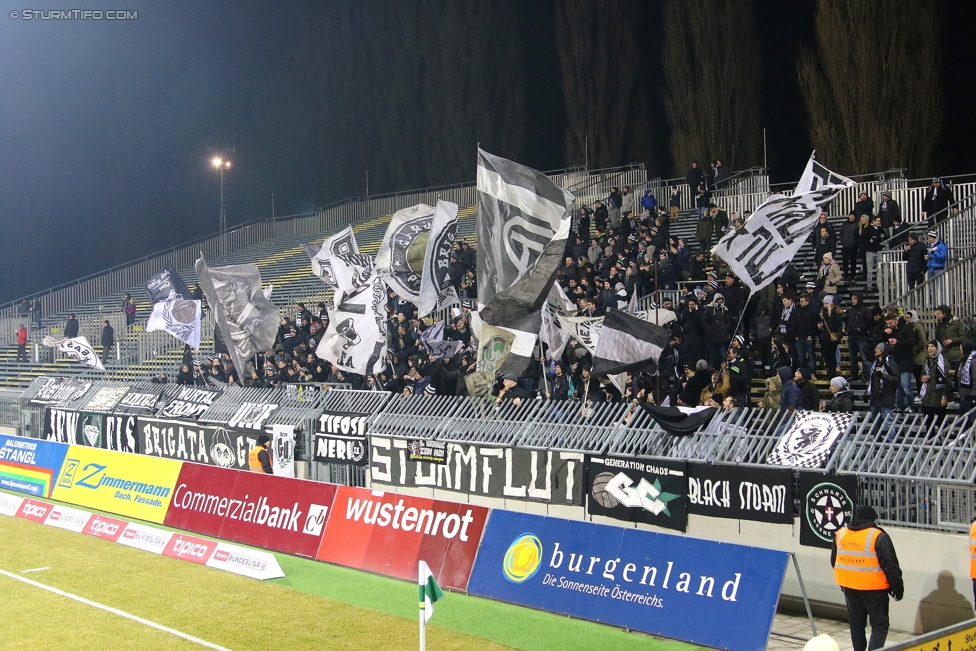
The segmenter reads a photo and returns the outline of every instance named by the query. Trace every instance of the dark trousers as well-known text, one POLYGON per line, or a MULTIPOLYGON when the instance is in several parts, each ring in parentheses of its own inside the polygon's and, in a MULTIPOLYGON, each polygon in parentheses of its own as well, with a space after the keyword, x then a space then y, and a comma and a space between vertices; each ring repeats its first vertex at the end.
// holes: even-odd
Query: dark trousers
POLYGON ((22 344, 18 344, 18 349, 17 362, 28 362, 28 359, 26 351, 26 345, 22 344))
POLYGON ((889 605, 889 598, 886 590, 856 590, 842 587, 845 597, 850 619, 851 638, 854 651, 868 651, 884 647, 889 625, 888 609, 889 605), (870 643, 868 643, 865 630, 869 620, 871 627, 870 643))
POLYGON ((858 249, 856 248, 842 248, 842 271, 846 280, 850 282, 854 280, 856 276, 858 249))
POLYGON ((973 584, 974 598, 974 603, 976 603, 976 579, 972 579, 973 584))

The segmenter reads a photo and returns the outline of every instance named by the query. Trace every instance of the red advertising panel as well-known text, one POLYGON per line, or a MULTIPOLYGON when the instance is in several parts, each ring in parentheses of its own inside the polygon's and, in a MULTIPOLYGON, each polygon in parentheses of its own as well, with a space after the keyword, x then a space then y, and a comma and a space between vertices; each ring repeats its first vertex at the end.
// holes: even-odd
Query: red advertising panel
POLYGON ((426 560, 440 585, 465 590, 488 514, 488 509, 483 507, 341 486, 335 497, 333 512, 328 520, 317 556, 319 560, 409 580, 416 580, 418 560, 426 560))
POLYGON ((125 521, 107 517, 99 514, 93 514, 84 529, 82 533, 116 542, 125 530, 128 523, 125 521))
POLYGON ((163 551, 163 555, 205 565, 210 559, 218 543, 214 541, 176 533, 170 540, 163 551))
POLYGON ((41 523, 44 523, 53 507, 53 504, 30 499, 24 499, 17 513, 17 517, 26 519, 41 523))
POLYGON ((184 462, 165 521, 167 526, 218 537, 267 549, 314 558, 337 488, 333 485, 189 463, 184 462))

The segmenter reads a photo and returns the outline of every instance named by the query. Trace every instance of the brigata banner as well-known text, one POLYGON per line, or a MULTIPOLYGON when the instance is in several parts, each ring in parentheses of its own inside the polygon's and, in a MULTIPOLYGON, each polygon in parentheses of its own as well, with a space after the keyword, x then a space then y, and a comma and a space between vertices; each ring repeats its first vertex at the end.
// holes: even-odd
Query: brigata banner
POLYGON ((685 531, 687 524, 686 498, 687 486, 686 462, 680 461, 588 456, 586 488, 587 494, 587 510, 590 514, 604 516, 630 522, 641 522, 678 530, 685 531))
POLYGON ((788 558, 788 553, 645 531, 499 510, 493 510, 467 590, 473 594, 731 651, 760 651, 766 646, 788 558))
POLYGON ((370 440, 370 476, 373 484, 412 487, 433 487, 475 495, 579 506, 583 506, 584 484, 584 457, 582 453, 485 446, 451 442, 447 442, 444 463, 411 460, 410 440, 371 435, 370 440))
POLYGON ((138 441, 140 452, 148 455, 216 466, 224 468, 249 469, 248 452, 257 445, 258 432, 246 431, 239 431, 219 425, 203 425, 195 421, 146 418, 140 418, 138 422, 138 441))
POLYGON ((145 521, 160 523, 164 521, 182 464, 175 461, 81 446, 72 445, 68 450, 60 472, 57 477, 52 495, 53 499, 114 514, 133 517, 145 521))
POLYGON ((382 492, 347 486, 339 486, 317 556, 319 560, 407 580, 417 581, 418 560, 424 560, 432 570, 439 585, 462 590, 466 588, 488 514, 488 509, 478 506, 382 492))
POLYGON ((36 439, 0 435, 0 488, 11 490, 39 497, 51 498, 54 481, 61 469, 69 446, 36 439))
POLYGON ((167 526, 221 538, 262 548, 314 558, 336 491, 336 485, 186 463, 182 468, 165 521, 167 526))
POLYGON ((688 512, 706 516, 788 524, 793 524, 793 471, 785 469, 763 468, 688 463, 688 512))
POLYGON ((324 411, 316 421, 314 458, 317 462, 338 463, 365 466, 368 462, 367 424, 368 414, 353 412, 324 411))

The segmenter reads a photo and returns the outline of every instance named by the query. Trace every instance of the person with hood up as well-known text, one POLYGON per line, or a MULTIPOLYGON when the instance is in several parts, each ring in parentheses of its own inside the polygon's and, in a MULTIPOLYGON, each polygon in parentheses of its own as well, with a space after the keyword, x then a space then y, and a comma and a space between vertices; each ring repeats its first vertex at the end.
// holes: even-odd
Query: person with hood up
POLYGON ((964 325, 958 317, 954 317, 948 305, 942 305, 936 308, 937 323, 936 328, 936 339, 943 345, 943 355, 952 369, 957 369, 962 357, 962 351, 961 346, 966 337, 964 325))
POLYGON ((831 548, 831 562, 837 583, 843 591, 849 613, 851 637, 854 651, 874 650, 884 647, 889 625, 888 609, 890 596, 899 602, 904 596, 904 584, 901 570, 893 544, 888 534, 876 524, 877 514, 874 508, 862 504, 855 509, 853 521, 837 530, 831 548), (869 620, 871 625, 870 644, 867 639, 865 630, 869 620))
POLYGON ((826 407, 827 411, 833 413, 850 413, 854 411, 854 405, 853 394, 850 389, 848 381, 842 377, 838 376, 831 379, 829 389, 832 395, 832 397, 826 407))
POLYGON ((921 391, 921 375, 922 367, 927 356, 927 346, 926 342, 928 338, 925 326, 920 322, 918 312, 914 310, 906 311, 904 318, 906 323, 911 325, 915 338, 915 344, 913 348, 914 375, 915 377, 917 390, 921 391))
POLYGON ((719 292, 714 292, 712 302, 705 308, 702 320, 702 330, 704 338, 707 343, 707 347, 710 362, 714 368, 718 368, 726 359, 727 352, 731 338, 731 331, 734 326, 731 315, 725 304, 724 296, 719 292))
POLYGON ((813 381, 813 372, 807 367, 802 366, 794 373, 794 380, 796 384, 800 389, 803 403, 803 408, 808 411, 819 411, 820 397, 819 391, 813 381))
POLYGON ((896 402, 896 395, 900 382, 900 371, 897 365, 889 356, 889 343, 882 342, 875 345, 875 364, 870 376, 869 393, 870 412, 872 416, 884 415, 888 419, 892 417, 896 402))
POLYGON ((948 367, 942 352, 942 348, 938 341, 933 339, 927 345, 928 355, 923 365, 922 378, 921 404, 923 413, 928 416, 935 416, 937 424, 944 420, 952 390, 948 375, 948 367))
POLYGON ((778 410, 780 409, 781 392, 783 384, 778 375, 775 375, 766 379, 766 391, 758 404, 761 409, 778 410))
POLYGON ((976 380, 976 343, 969 339, 964 339, 962 346, 962 360, 956 373, 957 387, 960 396, 959 409, 959 415, 967 414, 976 403, 976 397, 974 397, 974 380, 976 380))
POLYGON ((647 189, 639 204, 652 215, 656 213, 657 201, 652 189, 647 189))
POLYGON ((801 389, 793 380, 794 374, 791 368, 786 365, 777 369, 777 374, 782 386, 780 393, 780 410, 792 413, 797 410, 804 410, 803 395, 801 389))
POLYGON ((780 335, 776 334, 771 338, 773 362, 770 368, 777 369, 785 366, 791 368, 791 373, 798 365, 795 354, 790 346, 780 335))

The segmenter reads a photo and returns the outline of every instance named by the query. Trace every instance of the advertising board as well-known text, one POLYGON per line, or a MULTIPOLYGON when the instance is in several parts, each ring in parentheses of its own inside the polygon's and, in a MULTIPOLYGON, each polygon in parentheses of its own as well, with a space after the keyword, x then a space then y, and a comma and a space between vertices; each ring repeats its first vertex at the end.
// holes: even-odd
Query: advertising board
POLYGON ((113 542, 117 542, 125 530, 127 525, 127 522, 98 514, 93 514, 82 531, 84 534, 109 540, 113 542))
POLYGON ((57 500, 151 522, 162 523, 165 518, 180 470, 182 462, 74 445, 69 448, 54 487, 52 497, 57 500))
POLYGON ((466 588, 488 514, 488 508, 345 486, 339 486, 317 556, 320 560, 407 580, 417 580, 418 560, 424 560, 430 567, 439 585, 462 590, 466 588))
POLYGON ((175 534, 173 532, 142 524, 129 522, 116 542, 120 544, 157 554, 162 554, 175 534))
POLYGON ((473 594, 732 651, 758 651, 766 647, 788 558, 788 553, 631 529, 506 511, 493 510, 467 590, 473 594))
POLYGON ((90 512, 61 505, 54 504, 44 523, 46 525, 64 529, 77 533, 81 533, 85 528, 92 515, 90 512))
POLYGON ((60 471, 66 454, 69 448, 65 445, 35 439, 4 435, 0 435, 0 488, 11 490, 39 497, 51 497, 54 481, 60 471))
POLYGON ((10 517, 15 517, 19 511, 24 500, 23 498, 6 493, 0 492, 0 514, 10 517))

